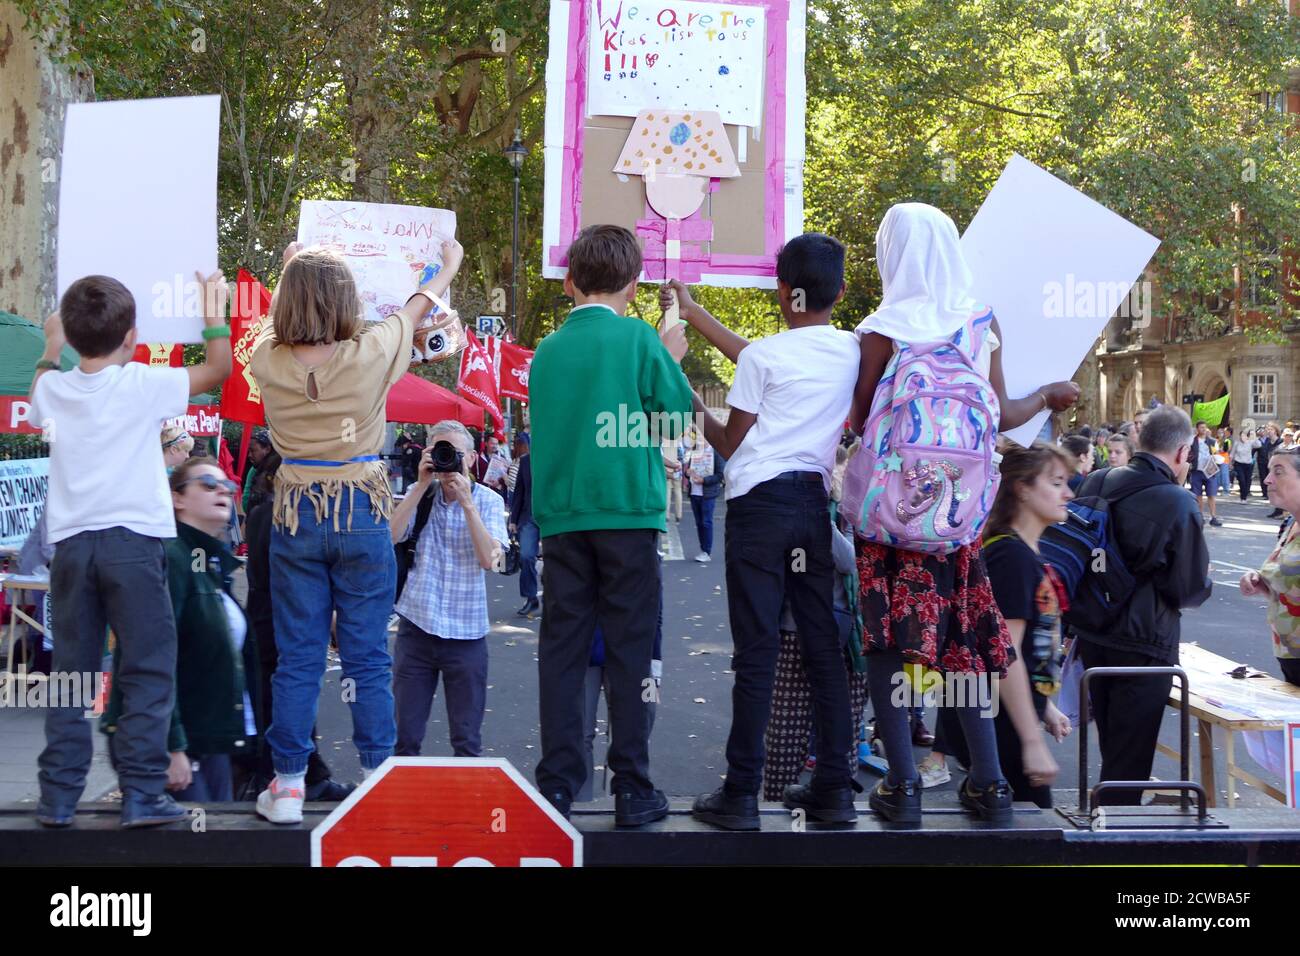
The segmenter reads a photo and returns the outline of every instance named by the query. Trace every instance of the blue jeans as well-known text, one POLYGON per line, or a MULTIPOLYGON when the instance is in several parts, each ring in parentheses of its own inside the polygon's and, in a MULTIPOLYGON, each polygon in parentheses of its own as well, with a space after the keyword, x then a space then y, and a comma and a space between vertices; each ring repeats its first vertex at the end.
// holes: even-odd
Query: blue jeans
POLYGON ((396 563, 387 520, 374 518, 367 494, 354 490, 345 493, 338 515, 339 530, 334 530, 334 499, 328 497, 324 519, 318 522, 313 502, 304 494, 298 507, 299 529, 294 535, 273 527, 270 547, 273 614, 278 664, 271 683, 274 701, 272 722, 267 736, 277 774, 304 774, 314 746, 312 737, 330 637, 332 612, 337 612, 336 637, 341 660, 345 699, 350 703, 354 739, 363 769, 375 769, 393 752, 396 740, 391 657, 388 650, 387 629, 396 581, 396 563))
POLYGON ((517 535, 520 551, 520 592, 522 597, 528 600, 536 599, 538 592, 538 583, 536 566, 539 550, 540 532, 537 524, 530 518, 525 520, 517 527, 517 535))
POLYGON ((697 532, 702 552, 706 554, 711 554, 713 543, 713 515, 717 497, 709 497, 691 494, 690 498, 692 510, 695 518, 697 532))

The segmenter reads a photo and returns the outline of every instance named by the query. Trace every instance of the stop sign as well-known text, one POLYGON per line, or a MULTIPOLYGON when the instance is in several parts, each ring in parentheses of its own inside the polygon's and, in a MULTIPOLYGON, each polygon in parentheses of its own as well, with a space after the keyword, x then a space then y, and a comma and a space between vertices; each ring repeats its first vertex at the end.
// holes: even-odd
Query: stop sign
POLYGON ((582 835, 503 758, 392 757, 311 832, 312 866, 581 866, 582 835))

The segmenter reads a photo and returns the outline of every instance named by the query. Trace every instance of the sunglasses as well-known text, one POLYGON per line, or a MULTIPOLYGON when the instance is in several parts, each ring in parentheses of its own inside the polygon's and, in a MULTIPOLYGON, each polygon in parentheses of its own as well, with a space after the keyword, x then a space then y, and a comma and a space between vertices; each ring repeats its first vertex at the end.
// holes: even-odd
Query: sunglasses
POLYGON ((228 479, 218 479, 208 474, 187 479, 176 486, 177 491, 192 482, 197 482, 207 491, 225 490, 233 495, 239 490, 239 486, 234 482, 228 479))

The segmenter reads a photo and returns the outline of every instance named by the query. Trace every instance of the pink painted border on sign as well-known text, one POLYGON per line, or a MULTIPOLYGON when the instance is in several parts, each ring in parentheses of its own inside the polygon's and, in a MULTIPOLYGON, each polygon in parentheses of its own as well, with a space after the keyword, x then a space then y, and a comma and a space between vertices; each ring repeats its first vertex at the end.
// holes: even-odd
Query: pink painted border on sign
MULTIPOLYGON (((768 144, 765 167, 764 255, 712 255, 705 270, 713 274, 768 277, 775 275, 775 257, 784 240, 786 113, 787 38, 790 0, 731 0, 735 6, 762 7, 767 12, 765 32, 767 46, 764 101, 764 142, 768 144)), ((548 258, 552 266, 565 266, 567 249, 575 236, 580 219, 583 146, 590 35, 590 15, 592 0, 572 0, 570 5, 569 38, 566 72, 572 79, 566 85, 564 127, 566 144, 562 162, 559 245, 550 246, 548 258)))

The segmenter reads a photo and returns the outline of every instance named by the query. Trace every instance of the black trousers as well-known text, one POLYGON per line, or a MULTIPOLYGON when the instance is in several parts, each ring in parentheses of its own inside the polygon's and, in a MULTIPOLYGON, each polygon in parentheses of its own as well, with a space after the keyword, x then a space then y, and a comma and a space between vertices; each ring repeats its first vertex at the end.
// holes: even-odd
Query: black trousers
MULTIPOLYGON (((122 706, 114 741, 115 764, 122 787, 146 794, 162 794, 170 761, 167 746, 173 704, 177 654, 177 638, 168 584, 163 541, 118 527, 80 533, 59 542, 51 566, 51 596, 55 633, 52 668, 59 673, 95 674, 102 670, 107 628, 112 628, 120 648, 114 679, 122 694, 122 706)), ((45 720, 46 747, 38 759, 41 800, 56 810, 74 807, 82 793, 93 755, 92 722, 85 717, 85 707, 50 707, 45 720)))
POLYGON ((649 772, 650 706, 658 695, 651 670, 662 583, 655 529, 574 531, 544 538, 543 613, 539 638, 539 700, 542 755, 534 776, 544 796, 559 792, 572 799, 580 792, 587 777, 584 717, 584 689, 596 624, 599 620, 604 635, 607 699, 612 735, 606 763, 613 775, 612 792, 648 796, 654 789, 649 772))
POLYGON ((1283 679, 1294 685, 1300 686, 1300 658, 1278 658, 1278 663, 1283 675, 1283 679))
MULTIPOLYGON (((1172 675, 1146 677, 1093 678, 1089 685, 1091 712, 1096 722, 1102 759, 1100 780, 1147 781, 1150 777, 1160 728, 1172 683, 1172 675)), ((1163 666, 1163 662, 1143 654, 1113 649, 1081 640, 1080 657, 1085 668, 1163 666)), ((1134 792, 1107 796, 1098 803, 1110 805, 1140 805, 1142 794, 1134 792)))
POLYGON ((729 612, 734 648, 733 718, 726 751, 728 766, 725 788, 734 795, 759 794, 763 776, 765 731, 769 720, 781 640, 779 627, 783 603, 789 597, 812 697, 818 761, 812 785, 819 789, 848 787, 851 778, 847 756, 854 742, 848 683, 833 605, 833 569, 828 501, 819 475, 814 480, 772 479, 727 502, 726 528, 726 572, 729 612))
POLYGON ((1241 501, 1247 501, 1249 496, 1254 466, 1253 462, 1242 463, 1234 461, 1233 466, 1238 484, 1238 488, 1241 501))

